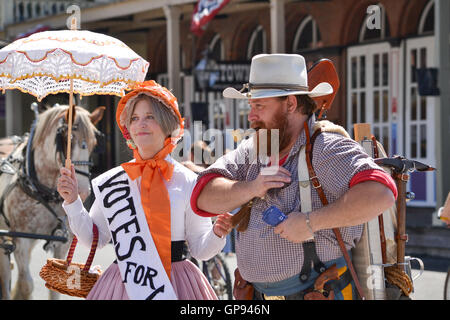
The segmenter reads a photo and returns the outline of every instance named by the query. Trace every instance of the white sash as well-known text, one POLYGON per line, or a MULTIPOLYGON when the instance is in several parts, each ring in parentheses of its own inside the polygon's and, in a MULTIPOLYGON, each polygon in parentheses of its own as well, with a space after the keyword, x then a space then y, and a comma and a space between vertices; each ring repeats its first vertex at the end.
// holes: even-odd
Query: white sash
POLYGON ((120 272, 129 298, 133 300, 155 299, 168 300, 177 299, 169 278, 163 266, 151 235, 141 203, 140 192, 136 180, 132 181, 120 166, 110 170, 93 180, 95 197, 102 202, 102 210, 110 229, 120 272))

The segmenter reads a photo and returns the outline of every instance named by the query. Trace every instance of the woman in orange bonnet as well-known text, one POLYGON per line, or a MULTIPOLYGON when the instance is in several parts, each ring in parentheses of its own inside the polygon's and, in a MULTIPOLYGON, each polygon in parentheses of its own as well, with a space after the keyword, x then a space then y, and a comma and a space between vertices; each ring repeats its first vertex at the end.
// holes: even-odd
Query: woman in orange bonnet
POLYGON ((117 106, 116 121, 128 145, 133 151, 134 159, 104 173, 92 181, 95 200, 89 212, 84 208, 77 191, 77 183, 73 169, 61 168, 61 176, 58 181, 58 191, 64 200, 63 206, 69 219, 71 229, 80 242, 90 248, 93 237, 93 223, 97 226, 99 233, 98 249, 104 246, 112 239, 117 259, 104 272, 88 295, 87 299, 217 299, 216 295, 203 274, 194 264, 184 258, 184 245, 187 241, 191 256, 199 260, 207 260, 221 251, 225 244, 226 236, 231 230, 230 214, 220 215, 213 225, 211 219, 198 216, 191 210, 190 199, 197 175, 173 159, 170 154, 183 134, 183 120, 179 112, 177 100, 170 91, 153 81, 146 81, 122 98, 117 106))

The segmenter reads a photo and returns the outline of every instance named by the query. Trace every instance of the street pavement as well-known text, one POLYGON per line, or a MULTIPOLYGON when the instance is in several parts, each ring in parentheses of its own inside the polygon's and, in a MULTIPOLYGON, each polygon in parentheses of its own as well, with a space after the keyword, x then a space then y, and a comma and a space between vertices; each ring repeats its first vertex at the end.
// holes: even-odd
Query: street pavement
MULTIPOLYGON (((444 260, 440 260, 441 268, 433 268, 434 263, 432 259, 424 259, 425 267, 424 273, 414 282, 415 292, 410 296, 415 300, 443 300, 444 283, 446 274, 443 269, 442 264, 448 263, 450 267, 450 261, 444 260)), ((48 300, 48 289, 45 287, 44 282, 39 276, 39 272, 42 266, 46 263, 46 259, 52 256, 46 252, 42 248, 44 241, 39 241, 32 252, 30 271, 34 282, 34 289, 32 297, 33 300, 48 300)), ((115 260, 113 245, 108 245, 97 251, 92 265, 100 265, 103 271, 115 260)), ((89 248, 82 247, 80 244, 76 248, 73 260, 75 262, 80 262, 84 263, 89 253, 89 248)), ((236 265, 236 259, 234 255, 225 258, 232 276, 236 265)), ((17 267, 13 258, 14 267, 12 271, 13 287, 17 278, 17 267)), ((80 298, 72 297, 65 295, 60 295, 60 300, 83 300, 80 298)), ((413 269, 413 277, 420 271, 413 269)))

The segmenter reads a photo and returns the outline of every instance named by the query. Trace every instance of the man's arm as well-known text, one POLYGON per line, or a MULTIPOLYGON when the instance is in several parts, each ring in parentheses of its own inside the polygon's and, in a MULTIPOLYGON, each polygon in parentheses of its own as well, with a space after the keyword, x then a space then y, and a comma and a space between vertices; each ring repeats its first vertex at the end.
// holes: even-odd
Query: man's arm
MULTIPOLYGON (((313 232, 325 229, 353 226, 368 222, 395 204, 395 200, 394 195, 391 189, 385 185, 381 183, 373 181, 365 181, 355 185, 346 192, 341 198, 330 204, 310 213, 309 215, 311 228, 313 232)), ((274 232, 279 234, 284 238, 293 242, 303 242, 312 236, 306 224, 306 215, 302 213, 290 213, 287 219, 275 228, 274 232)))
POLYGON ((378 182, 372 181, 367 181, 358 184, 349 189, 343 196, 336 201, 315 211, 310 214, 310 223, 313 231, 350 226, 355 226, 370 221, 395 204, 394 196, 391 190, 386 186, 378 182))
MULTIPOLYGON (((215 177, 208 182, 201 189, 196 199, 196 205, 198 209, 212 213, 219 214, 231 211, 243 205, 255 197, 263 197, 269 189, 283 187, 285 183, 290 183, 291 179, 291 175, 289 171, 282 167, 277 167, 273 174, 267 174, 267 172, 262 172, 254 181, 236 181, 221 177, 215 177)), ((202 179, 208 179, 205 175, 202 179)), ((197 184, 202 184, 200 180, 197 184)))
POLYGON ((197 199, 197 206, 200 210, 218 214, 229 212, 241 206, 249 201, 254 197, 252 191, 251 182, 243 181, 235 181, 222 177, 216 177, 206 184, 206 185, 201 191, 197 199))

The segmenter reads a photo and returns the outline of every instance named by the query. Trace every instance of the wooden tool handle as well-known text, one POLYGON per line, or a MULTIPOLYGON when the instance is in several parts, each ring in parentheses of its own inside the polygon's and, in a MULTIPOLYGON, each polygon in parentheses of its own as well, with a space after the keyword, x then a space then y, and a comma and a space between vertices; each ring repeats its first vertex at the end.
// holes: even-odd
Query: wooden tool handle
POLYGON ((74 109, 73 102, 73 80, 71 77, 70 81, 70 85, 69 106, 68 123, 67 144, 66 160, 65 164, 66 168, 70 170, 71 168, 71 145, 72 133, 73 113, 73 107, 74 109))
POLYGON ((371 128, 369 123, 355 123, 354 126, 354 140, 358 142, 361 142, 362 140, 371 139, 371 128))

